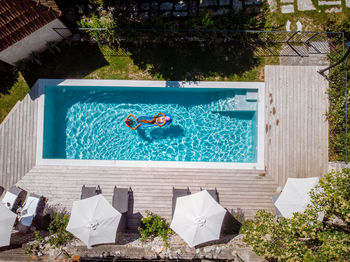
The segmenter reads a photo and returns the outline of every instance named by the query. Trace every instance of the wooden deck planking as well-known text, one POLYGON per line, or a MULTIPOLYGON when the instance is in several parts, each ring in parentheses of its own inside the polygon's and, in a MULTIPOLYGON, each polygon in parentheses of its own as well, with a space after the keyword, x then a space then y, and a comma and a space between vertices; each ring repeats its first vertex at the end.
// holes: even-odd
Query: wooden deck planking
POLYGON ((23 100, 18 102, 0 125, 1 142, 0 157, 0 185, 7 188, 19 181, 35 164, 36 132, 36 122, 37 114, 36 112, 37 102, 30 97, 29 93, 23 100))
MULTIPOLYGON (((0 126, 1 142, 0 171, 1 184, 7 187, 15 183, 27 190, 48 197, 50 203, 59 203, 69 209, 73 201, 80 198, 80 191, 83 184, 90 186, 100 184, 104 194, 110 202, 114 185, 125 187, 131 186, 134 191, 135 206, 134 211, 144 214, 144 210, 151 210, 169 219, 171 211, 171 188, 175 186, 181 188, 189 186, 192 192, 197 192, 200 187, 211 189, 217 187, 221 204, 228 209, 242 208, 247 217, 251 218, 257 210, 263 208, 272 211, 273 207, 270 198, 275 192, 278 185, 283 186, 285 181, 289 177, 303 177, 320 176, 327 171, 328 153, 328 129, 324 116, 328 106, 325 92, 327 84, 322 77, 317 74, 317 67, 291 66, 267 66, 265 70, 266 93, 265 114, 266 129, 265 140, 265 165, 266 173, 262 171, 234 170, 157 168, 147 169, 138 168, 55 166, 35 166, 37 113, 37 102, 28 95, 24 98, 20 105, 15 107, 0 126), (17 131, 17 137, 12 134, 13 130, 17 131)), ((35 97, 35 89, 30 92, 35 97)))
POLYGON ((325 117, 328 106, 326 91, 328 87, 328 83, 322 76, 317 73, 318 68, 313 66, 266 66, 265 69, 266 96, 265 115, 267 123, 271 128, 267 130, 265 145, 267 146, 265 159, 266 163, 266 172, 268 176, 274 177, 280 186, 283 186, 288 177, 305 177, 322 176, 328 171, 328 124, 325 117), (278 118, 279 124, 275 124, 278 118), (275 114, 272 113, 276 110, 275 114))
POLYGON ((73 200, 79 200, 82 185, 95 186, 99 184, 105 197, 111 202, 114 185, 121 187, 131 187, 134 193, 134 210, 144 215, 146 210, 150 210, 170 220, 171 210, 172 187, 183 188, 189 187, 192 193, 198 192, 200 187, 208 189, 218 188, 220 203, 229 210, 240 208, 244 211, 247 217, 251 218, 258 209, 264 208, 273 212, 273 207, 270 197, 274 192, 276 187, 276 183, 268 177, 260 176, 261 172, 255 171, 256 172, 240 170, 234 171, 230 170, 190 169, 168 168, 170 169, 144 168, 90 167, 64 167, 56 166, 50 167, 40 166, 36 166, 17 184, 29 191, 46 196, 51 204, 61 203, 69 210, 73 200), (50 176, 50 180, 46 179, 50 176))

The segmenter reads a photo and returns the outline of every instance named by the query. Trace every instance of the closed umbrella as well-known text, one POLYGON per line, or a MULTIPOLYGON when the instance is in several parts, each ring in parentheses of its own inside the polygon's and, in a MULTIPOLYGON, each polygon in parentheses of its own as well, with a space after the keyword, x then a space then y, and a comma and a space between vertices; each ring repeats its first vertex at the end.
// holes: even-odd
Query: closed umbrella
POLYGON ((293 213, 298 212, 305 212, 306 206, 310 203, 311 199, 309 194, 311 190, 318 184, 319 179, 317 176, 312 178, 288 178, 288 179, 281 193, 278 197, 274 202, 275 207, 276 209, 276 213, 283 217, 288 218, 292 217, 293 213))
POLYGON ((206 190, 204 190, 194 194, 177 198, 174 214, 170 227, 174 231, 183 238, 186 243, 191 247, 210 241, 219 239, 223 220, 226 213, 226 210, 214 200, 206 190))
POLYGON ((10 243, 11 234, 13 226, 17 216, 14 212, 11 211, 1 203, 0 204, 0 247, 4 246, 8 246, 10 243))
POLYGON ((111 206, 108 201, 101 194, 81 200, 74 201, 69 222, 67 226, 66 230, 70 232, 85 243, 89 248, 94 245, 105 243, 114 243, 115 241, 117 228, 121 218, 121 213, 111 206))

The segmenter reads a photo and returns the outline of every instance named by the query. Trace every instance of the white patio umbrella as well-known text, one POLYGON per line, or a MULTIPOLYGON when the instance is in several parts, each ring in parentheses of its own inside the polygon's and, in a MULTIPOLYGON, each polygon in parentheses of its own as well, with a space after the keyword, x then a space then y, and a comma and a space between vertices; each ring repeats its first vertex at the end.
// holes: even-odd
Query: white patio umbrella
POLYGON ((14 212, 11 211, 1 203, 0 204, 0 247, 4 246, 8 246, 10 243, 11 234, 13 226, 17 216, 14 212))
POLYGON ((288 179, 282 191, 278 197, 274 202, 275 207, 276 209, 276 213, 283 217, 288 218, 292 217, 293 213, 297 212, 301 212, 305 211, 306 207, 310 202, 311 199, 309 193, 318 183, 319 179, 317 176, 312 178, 288 178, 288 179))
POLYGON ((177 198, 176 205, 170 228, 183 238, 186 243, 191 247, 213 240, 218 240, 219 238, 223 220, 226 213, 226 210, 214 200, 206 190, 204 190, 194 194, 177 198))
POLYGON ((70 232, 85 243, 90 249, 93 245, 105 243, 114 243, 115 241, 117 228, 121 218, 121 213, 111 206, 101 193, 100 194, 83 200, 74 201, 69 222, 67 226, 66 230, 70 232))

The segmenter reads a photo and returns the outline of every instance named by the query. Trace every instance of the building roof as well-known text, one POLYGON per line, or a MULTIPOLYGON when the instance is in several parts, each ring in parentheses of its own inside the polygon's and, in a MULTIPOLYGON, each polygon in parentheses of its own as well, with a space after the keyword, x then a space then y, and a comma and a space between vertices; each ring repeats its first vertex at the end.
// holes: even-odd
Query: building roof
POLYGON ((53 0, 0 0, 0 51, 5 49, 24 38, 45 25, 59 17, 61 12, 53 0))

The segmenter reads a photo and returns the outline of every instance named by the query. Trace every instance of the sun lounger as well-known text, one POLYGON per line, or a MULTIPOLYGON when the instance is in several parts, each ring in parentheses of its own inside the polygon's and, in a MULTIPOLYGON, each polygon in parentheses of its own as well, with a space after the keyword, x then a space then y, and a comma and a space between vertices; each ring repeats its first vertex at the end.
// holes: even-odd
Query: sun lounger
POLYGON ((0 186, 0 197, 1 197, 4 191, 4 188, 0 186))
POLYGON ((82 187, 81 199, 85 199, 102 193, 102 191, 99 185, 96 187, 86 187, 84 184, 82 187))
MULTIPOLYGON (((208 190, 207 188, 207 192, 213 197, 215 201, 219 203, 219 198, 217 189, 215 188, 216 189, 208 190)), ((200 186, 200 190, 202 191, 203 190, 200 186)))
POLYGON ((24 200, 26 195, 26 191, 20 188, 15 186, 11 186, 6 193, 3 199, 2 200, 2 205, 3 203, 6 207, 15 212, 20 205, 23 200, 24 200))
POLYGON ((117 188, 115 185, 114 190, 112 202, 112 206, 122 214, 127 212, 128 210, 129 188, 117 188))
POLYGON ((191 193, 188 187, 185 189, 177 189, 173 187, 172 192, 173 190, 172 205, 172 216, 173 216, 176 205, 176 200, 178 197, 187 196, 185 195, 190 195, 191 193))
POLYGON ((19 222, 22 225, 26 227, 30 227, 32 224, 33 220, 35 217, 37 213, 37 211, 41 198, 40 196, 33 193, 31 193, 26 201, 26 202, 19 215, 20 215, 19 222))
MULTIPOLYGON (((127 188, 119 188, 115 186, 114 189, 112 201, 112 206, 118 211, 122 214, 121 220, 120 220, 118 228, 118 231, 125 231, 127 227, 127 216, 129 201, 129 189, 127 188)), ((131 187, 130 190, 131 192, 131 187)))

